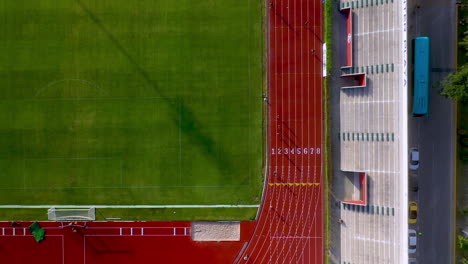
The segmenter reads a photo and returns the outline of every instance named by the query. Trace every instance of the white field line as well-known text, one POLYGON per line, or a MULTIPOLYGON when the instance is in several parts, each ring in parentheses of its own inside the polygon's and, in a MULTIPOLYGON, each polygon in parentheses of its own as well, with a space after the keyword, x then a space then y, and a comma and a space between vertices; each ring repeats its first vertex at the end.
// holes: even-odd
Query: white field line
POLYGON ((26 160, 89 160, 112 159, 116 159, 121 157, 51 157, 49 158, 23 158, 26 160))
POLYGON ((71 189, 153 189, 176 188, 223 188, 242 187, 246 187, 250 185, 223 185, 201 186, 191 186, 179 185, 181 186, 175 185, 177 186, 85 186, 79 187, 81 186, 69 187, 24 187, 10 188, 6 188, 0 187, 0 190, 15 190, 19 189, 23 190, 27 189, 42 190, 48 190, 71 189))
POLYGON ((162 97, 70 97, 62 98, 58 97, 44 98, 37 98, 39 97, 32 98, 18 99, 14 101, 112 101, 126 101, 147 100, 154 100, 152 99, 158 100, 162 99, 165 100, 170 99, 174 99, 177 97, 171 96, 166 96, 162 97))
POLYGON ((31 209, 38 208, 53 208, 51 207, 63 209, 70 208, 77 209, 84 208, 91 208, 91 207, 103 209, 108 208, 124 208, 122 209, 131 208, 257 208, 261 205, 258 204, 254 205, 0 205, 0 209, 11 208, 15 209, 20 208, 27 208, 31 209))

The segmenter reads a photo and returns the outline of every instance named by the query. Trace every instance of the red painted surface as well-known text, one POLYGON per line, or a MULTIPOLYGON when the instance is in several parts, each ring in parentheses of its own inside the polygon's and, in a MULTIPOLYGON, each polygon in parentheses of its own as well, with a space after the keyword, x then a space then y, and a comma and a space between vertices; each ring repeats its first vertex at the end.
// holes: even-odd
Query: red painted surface
POLYGON ((361 189, 360 198, 360 200, 343 200, 342 203, 358 205, 365 206, 367 205, 367 176, 365 172, 359 172, 359 181, 361 189))
POLYGON ((268 136, 269 156, 267 185, 259 219, 252 238, 237 263, 292 263, 296 264, 323 263, 323 229, 322 144, 323 140, 322 83, 322 0, 272 0, 268 5, 269 47, 268 79, 269 89, 268 108, 269 116, 268 136))
POLYGON ((346 9, 341 9, 341 13, 342 11, 347 17, 347 21, 346 25, 347 29, 346 43, 347 55, 347 60, 346 65, 343 66, 345 67, 352 67, 352 63, 353 53, 352 55, 353 48, 352 33, 353 35, 352 28, 353 28, 352 23, 352 13, 350 8, 344 8, 346 9))
MULTIPOLYGON (((352 39, 353 31, 353 22, 351 8, 348 7, 340 10, 346 17, 347 20, 346 25, 346 61, 346 65, 342 66, 342 68, 349 68, 353 66, 353 43, 352 39)), ((365 73, 356 73, 354 74, 349 74, 341 75, 342 79, 343 78, 349 79, 353 85, 348 85, 341 88, 352 88, 367 87, 367 79, 365 73)))
POLYGON ((354 73, 356 74, 351 74, 341 75, 342 78, 350 79, 353 84, 354 85, 342 87, 343 88, 353 88, 366 87, 367 84, 366 79, 366 73, 354 73))
POLYGON ((87 228, 83 228, 83 223, 80 222, 75 233, 72 227, 53 222, 44 222, 40 223, 46 231, 46 239, 40 243, 36 243, 27 227, 31 222, 21 222, 19 226, 12 227, 10 222, 0 222, 0 254, 3 263, 20 263, 28 264, 32 263, 57 264, 94 264, 163 263, 232 263, 237 254, 245 243, 250 238, 255 222, 249 221, 241 223, 241 242, 200 242, 192 241, 190 237, 191 231, 191 222, 156 222, 89 222, 87 228))
POLYGON ((0 222, 0 254, 2 263, 87 264, 150 263, 190 263, 194 264, 269 263, 317 264, 324 262, 323 235, 323 207, 322 144, 323 140, 322 69, 322 32, 323 8, 321 0, 274 0, 268 3, 268 70, 269 74, 268 113, 268 142, 269 150, 268 173, 264 199, 258 221, 241 222, 241 240, 237 242, 195 242, 190 239, 191 222, 91 222, 86 229, 78 227, 76 233, 69 227, 53 222, 41 222, 47 233, 45 240, 39 245, 25 228, 31 222, 22 222, 20 227, 12 227, 10 222, 0 222))

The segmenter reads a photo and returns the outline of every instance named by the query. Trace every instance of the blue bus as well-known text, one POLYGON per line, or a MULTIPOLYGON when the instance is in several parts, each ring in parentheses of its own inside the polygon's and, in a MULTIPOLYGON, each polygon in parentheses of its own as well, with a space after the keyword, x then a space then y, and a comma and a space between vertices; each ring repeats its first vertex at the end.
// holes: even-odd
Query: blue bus
POLYGON ((412 112, 413 116, 428 116, 429 107, 429 103, 430 67, 430 39, 427 37, 418 37, 414 39, 413 46, 414 46, 413 53, 414 70, 413 105, 413 110, 412 112))

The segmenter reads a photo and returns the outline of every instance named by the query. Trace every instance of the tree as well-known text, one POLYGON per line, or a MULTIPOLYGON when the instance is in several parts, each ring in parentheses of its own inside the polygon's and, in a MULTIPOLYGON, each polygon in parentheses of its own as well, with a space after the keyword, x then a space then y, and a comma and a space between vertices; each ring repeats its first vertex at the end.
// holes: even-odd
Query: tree
POLYGON ((442 86, 441 95, 451 98, 453 100, 457 99, 463 102, 468 102, 468 66, 464 64, 457 72, 449 74, 442 82, 442 86))
POLYGON ((468 34, 466 34, 463 38, 461 42, 459 42, 459 46, 463 46, 465 50, 465 56, 468 56, 468 34))
POLYGON ((458 248, 463 251, 464 251, 468 250, 468 237, 465 237, 461 235, 458 235, 457 240, 458 248))

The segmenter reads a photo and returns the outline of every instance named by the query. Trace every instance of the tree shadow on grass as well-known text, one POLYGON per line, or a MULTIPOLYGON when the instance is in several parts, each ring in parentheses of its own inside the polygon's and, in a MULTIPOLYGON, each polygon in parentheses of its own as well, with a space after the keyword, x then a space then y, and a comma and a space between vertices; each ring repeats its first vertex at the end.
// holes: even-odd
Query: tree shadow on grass
POLYGON ((178 102, 174 103, 173 100, 168 99, 163 93, 145 70, 123 46, 119 41, 102 22, 81 0, 75 0, 75 1, 91 20, 108 38, 115 47, 128 61, 134 69, 155 92, 158 96, 162 97, 164 102, 170 106, 171 111, 171 120, 178 126, 180 126, 182 133, 189 138, 190 142, 194 144, 201 149, 203 154, 213 160, 220 172, 231 171, 232 166, 228 159, 225 158, 224 151, 220 150, 216 151, 216 145, 213 139, 201 131, 199 127, 200 123, 191 109, 179 98, 178 102))

